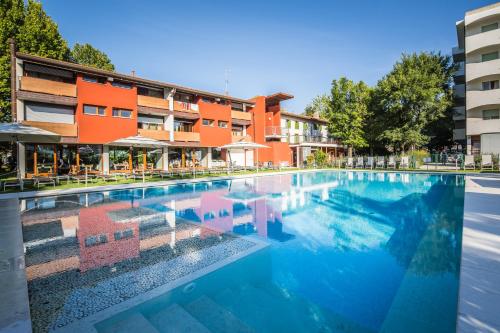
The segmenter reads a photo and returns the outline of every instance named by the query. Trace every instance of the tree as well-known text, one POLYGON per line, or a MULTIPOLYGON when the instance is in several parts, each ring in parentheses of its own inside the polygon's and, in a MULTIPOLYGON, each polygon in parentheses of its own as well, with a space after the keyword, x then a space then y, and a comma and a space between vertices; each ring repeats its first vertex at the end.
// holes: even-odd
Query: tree
POLYGON ((115 68, 111 61, 105 53, 95 48, 88 43, 84 44, 80 44, 76 43, 71 51, 71 59, 79 64, 91 66, 105 70, 114 71, 115 68))
POLYGON ((443 117, 445 112, 452 103, 450 85, 453 67, 448 56, 443 56, 439 53, 430 53, 424 52, 419 54, 403 55, 400 61, 395 64, 391 72, 381 79, 377 84, 374 94, 374 98, 377 102, 377 107, 382 118, 385 128, 378 137, 379 140, 385 140, 396 150, 414 149, 429 142, 429 137, 426 133, 427 126, 433 122, 443 117))
POLYGON ((58 31, 58 26, 44 11, 40 2, 33 0, 28 0, 24 23, 20 28, 16 38, 18 49, 23 52, 33 54, 44 57, 61 60, 69 60, 69 50, 66 42, 58 31))
POLYGON ((329 122, 328 127, 330 134, 339 139, 349 147, 348 155, 352 157, 352 149, 365 147, 367 144, 365 137, 364 129, 366 118, 368 114, 368 106, 370 98, 370 88, 362 81, 356 83, 342 76, 339 80, 333 80, 329 105, 325 113, 325 117, 329 122))
POLYGON ((11 120, 10 107, 11 94, 10 83, 10 55, 9 38, 12 38, 18 35, 19 29, 23 24, 25 15, 24 0, 6 0, 4 1, 0 1, 0 122, 7 122, 11 120))
POLYGON ((322 117, 326 114, 329 107, 330 101, 330 99, 328 95, 324 94, 323 95, 319 95, 315 97, 309 105, 307 105, 304 111, 305 115, 309 116, 322 117))

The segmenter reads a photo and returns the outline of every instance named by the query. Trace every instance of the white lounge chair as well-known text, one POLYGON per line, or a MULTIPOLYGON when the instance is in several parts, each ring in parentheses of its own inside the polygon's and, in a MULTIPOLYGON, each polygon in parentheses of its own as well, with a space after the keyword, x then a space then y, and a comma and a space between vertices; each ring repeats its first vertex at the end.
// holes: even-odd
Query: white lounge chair
POLYGON ((464 170, 471 169, 471 170, 475 170, 475 165, 474 156, 472 155, 464 155, 464 170))
POLYGON ((367 158, 367 162, 365 166, 366 168, 370 167, 368 168, 373 169, 374 165, 374 158, 370 156, 368 157, 367 158))
POLYGON ((488 154, 481 156, 481 170, 493 170, 493 166, 492 155, 488 154))
POLYGON ((399 167, 400 168, 409 168, 409 157, 407 156, 403 156, 401 157, 401 161, 399 167))
POLYGON ((364 164, 363 157, 358 157, 357 160, 356 164, 356 168, 363 168, 364 166, 364 164))
POLYGON ((354 166, 353 162, 353 158, 352 157, 348 157, 347 159, 346 168, 353 168, 354 166))
POLYGON ((384 168, 385 166, 385 161, 383 156, 378 156, 377 159, 376 164, 376 168, 384 168))
POLYGON ((395 157, 391 155, 388 160, 387 164, 387 168, 397 169, 396 168, 396 164, 395 157))

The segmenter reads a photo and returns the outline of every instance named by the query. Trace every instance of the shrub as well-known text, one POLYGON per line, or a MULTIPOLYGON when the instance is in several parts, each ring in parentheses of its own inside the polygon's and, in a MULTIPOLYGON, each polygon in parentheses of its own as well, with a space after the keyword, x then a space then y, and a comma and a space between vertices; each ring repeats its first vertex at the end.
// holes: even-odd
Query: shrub
POLYGON ((326 166, 328 157, 326 153, 321 150, 317 150, 314 154, 314 160, 317 166, 322 167, 326 166))
POLYGON ((428 151, 422 150, 415 150, 409 152, 408 155, 410 158, 410 160, 412 160, 416 161, 417 165, 423 165, 424 161, 424 158, 426 158, 430 157, 430 155, 428 151))

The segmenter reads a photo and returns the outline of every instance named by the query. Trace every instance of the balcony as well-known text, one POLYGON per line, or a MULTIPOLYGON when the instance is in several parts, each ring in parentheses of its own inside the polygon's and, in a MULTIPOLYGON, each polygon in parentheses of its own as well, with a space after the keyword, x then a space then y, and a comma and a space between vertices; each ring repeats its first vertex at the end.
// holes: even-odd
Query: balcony
POLYGON ((500 74, 500 59, 491 60, 491 61, 472 63, 467 63, 465 68, 466 72, 466 78, 468 82, 480 78, 491 75, 496 75, 500 74))
POLYGON ((473 109, 481 106, 494 105, 500 105, 500 89, 493 89, 495 90, 477 91, 467 91, 466 106, 467 110, 473 109))
POLYGON ((479 33, 466 37, 465 40, 467 55, 477 50, 490 46, 500 44, 500 29, 496 29, 487 32, 479 33))
POLYGON ((483 120, 482 117, 468 117, 467 120, 466 132, 467 136, 476 135, 480 135, 486 133, 496 133, 500 127, 500 119, 487 120, 483 120))
POLYGON ((139 106, 149 107, 154 108, 170 110, 170 105, 169 100, 164 99, 160 98, 141 95, 138 95, 138 100, 137 102, 139 106))
POLYGON ((455 65, 457 65, 457 69, 456 70, 453 74, 453 75, 455 78, 460 77, 465 75, 465 67, 464 62, 460 62, 455 65))
POLYGON ((249 112, 235 111, 231 111, 231 115, 232 119, 241 120, 251 122, 252 118, 252 114, 249 112))
POLYGON ((288 138, 288 142, 291 144, 312 143, 330 144, 334 144, 338 145, 339 143, 338 141, 333 138, 328 137, 319 135, 290 135, 288 138))
POLYGON ((77 124, 56 123, 50 122, 28 121, 21 122, 26 125, 31 126, 45 130, 67 137, 78 137, 78 128, 77 124))
POLYGON ((54 95, 63 96, 76 97, 76 85, 67 83, 48 80, 25 76, 20 76, 20 89, 22 90, 34 92, 50 94, 54 95))
POLYGON ((200 140, 200 134, 196 132, 183 132, 178 131, 174 132, 174 139, 175 141, 186 142, 199 142, 200 140))
POLYGON ((174 101, 174 111, 184 112, 189 113, 198 113, 199 111, 198 105, 197 104, 184 102, 174 101))
POLYGON ((232 140, 233 144, 235 142, 252 142, 252 139, 250 135, 242 136, 244 135, 232 135, 232 140))
POLYGON ((165 130, 161 130, 143 129, 138 129, 138 134, 141 136, 152 139, 156 140, 165 141, 169 141, 170 139, 170 132, 165 130))
POLYGON ((283 137, 282 130, 283 129, 279 126, 266 126, 265 129, 265 137, 268 138, 279 138, 283 137))

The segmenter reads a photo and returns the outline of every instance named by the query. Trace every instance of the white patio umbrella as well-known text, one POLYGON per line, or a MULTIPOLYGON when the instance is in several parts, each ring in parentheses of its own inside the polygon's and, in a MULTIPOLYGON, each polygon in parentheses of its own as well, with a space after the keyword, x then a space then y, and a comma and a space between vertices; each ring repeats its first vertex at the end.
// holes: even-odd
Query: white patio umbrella
POLYGON ((32 126, 24 125, 20 123, 0 123, 0 141, 9 142, 27 142, 50 143, 56 143, 60 141, 61 136, 58 134, 32 126))
MULTIPOLYGON (((124 138, 119 139, 112 142, 108 143, 108 145, 128 147, 145 148, 160 148, 165 147, 171 145, 165 142, 153 139, 144 137, 139 135, 137 136, 132 136, 124 138)), ((144 168, 143 166, 142 171, 142 178, 143 182, 145 181, 144 168)), ((131 171, 132 173, 132 166, 131 171)))
POLYGON ((169 146, 169 144, 165 142, 157 140, 144 137, 137 135, 139 136, 131 136, 126 138, 122 138, 109 143, 107 145, 120 146, 130 147, 153 148, 157 148, 169 146))
MULTIPOLYGON (((7 142, 12 142, 16 143, 23 142, 52 143, 56 143, 60 141, 61 136, 55 133, 35 127, 30 126, 19 123, 0 123, 0 141, 7 142)), ((23 190, 23 185, 22 176, 20 172, 19 166, 20 162, 20 155, 17 151, 17 163, 16 167, 17 173, 17 178, 19 179, 20 183, 21 190, 23 190)))
MULTIPOLYGON (((271 147, 265 145, 252 142, 243 141, 239 141, 221 146, 220 149, 227 149, 229 154, 230 164, 232 165, 230 150, 239 150, 243 149, 244 150, 245 162, 245 169, 246 167, 246 154, 247 150, 254 150, 258 149, 263 148, 269 148, 271 147)), ((257 162, 258 160, 258 150, 257 151, 257 162)), ((257 167, 257 172, 258 170, 258 165, 257 167)))

